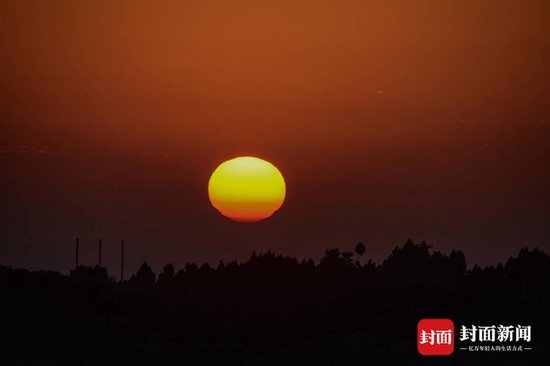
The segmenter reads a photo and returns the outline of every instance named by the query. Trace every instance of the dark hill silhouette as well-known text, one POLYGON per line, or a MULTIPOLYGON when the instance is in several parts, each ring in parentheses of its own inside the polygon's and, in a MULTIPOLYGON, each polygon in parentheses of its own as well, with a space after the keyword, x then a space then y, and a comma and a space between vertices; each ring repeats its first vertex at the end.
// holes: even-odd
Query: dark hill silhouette
MULTIPOLYGON (((550 336, 550 257, 541 250, 524 248, 504 264, 466 270, 466 260, 462 252, 453 250, 449 255, 431 251, 432 247, 424 242, 416 245, 410 238, 403 246, 395 248, 381 266, 368 259, 363 266, 353 259, 353 253, 336 248, 328 249, 319 264, 273 253, 253 253, 245 263, 221 262, 214 269, 207 264, 188 263, 177 271, 172 264, 167 264, 158 277, 146 263, 127 281, 119 283, 110 280, 105 268, 79 266, 66 277, 57 272, 34 272, 0 266, 0 280, 4 310, 2 353, 3 364, 117 364, 126 363, 147 364, 297 364, 330 365, 402 364, 411 365, 440 364, 548 364, 548 347, 550 336), (476 354, 457 351, 449 357, 421 357, 416 350, 416 325, 422 318, 450 318, 458 325, 524 324, 533 326, 532 351, 476 354)), ((367 254, 358 244, 354 250, 358 255, 367 254)))

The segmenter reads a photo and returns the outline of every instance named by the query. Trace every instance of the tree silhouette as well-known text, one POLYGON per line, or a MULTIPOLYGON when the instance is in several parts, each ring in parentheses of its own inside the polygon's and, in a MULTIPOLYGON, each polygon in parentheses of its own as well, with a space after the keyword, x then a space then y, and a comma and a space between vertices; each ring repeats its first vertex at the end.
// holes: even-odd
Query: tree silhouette
POLYGON ((145 262, 144 262, 136 273, 136 274, 131 276, 128 282, 133 287, 140 289, 147 289, 152 288, 155 284, 156 280, 156 276, 153 272, 151 267, 145 262))
POLYGON ((172 263, 168 263, 170 264, 165 265, 162 272, 159 275, 158 280, 156 284, 159 288, 166 289, 172 286, 172 285, 174 281, 175 271, 174 266, 172 263))
POLYGON ((463 277, 466 272, 467 265, 465 257, 463 253, 459 251, 452 250, 449 257, 449 267, 450 273, 452 277, 463 277))
POLYGON ((78 267, 70 271, 70 276, 80 281, 97 282, 105 282, 109 279, 107 271, 105 267, 100 267, 97 265, 93 267, 85 266, 80 264, 78 267))
POLYGON ((364 244, 360 242, 354 247, 355 251, 357 254, 356 266, 359 267, 360 265, 359 260, 359 256, 362 256, 365 252, 366 249, 364 244))
POLYGON ((387 275, 394 277, 403 277, 411 280, 424 279, 429 278, 431 273, 430 262, 431 256, 428 249, 433 248, 424 242, 420 244, 416 244, 409 238, 405 244, 401 248, 397 247, 393 250, 387 259, 383 261, 382 268, 387 275))
POLYGON ((332 249, 326 250, 325 255, 320 261, 320 265, 321 267, 337 269, 351 265, 353 265, 352 259, 353 255, 352 252, 341 252, 337 247, 332 249))
POLYGON ((198 265, 196 263, 192 262, 193 263, 187 263, 185 267, 185 273, 187 277, 193 277, 197 275, 198 275, 199 269, 198 265))
POLYGON ((201 279, 212 279, 214 275, 214 269, 212 269, 208 263, 205 263, 198 269, 197 274, 201 279))

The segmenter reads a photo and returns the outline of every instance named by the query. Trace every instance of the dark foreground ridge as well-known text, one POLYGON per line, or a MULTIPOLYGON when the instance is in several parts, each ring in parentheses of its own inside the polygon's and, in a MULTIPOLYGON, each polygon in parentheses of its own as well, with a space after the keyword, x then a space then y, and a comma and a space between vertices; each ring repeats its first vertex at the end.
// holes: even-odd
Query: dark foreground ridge
MULTIPOLYGON (((369 260, 363 265, 354 260, 354 253, 329 249, 318 264, 272 253, 254 254, 244 263, 220 263, 217 268, 189 263, 177 272, 169 263, 157 277, 146 263, 128 281, 117 283, 109 279, 106 268, 78 266, 68 277, 56 272, 32 272, 0 266, 1 299, 4 306, 0 354, 3 365, 36 364, 105 365, 109 364, 158 365, 246 365, 414 365, 439 364, 506 365, 511 364, 548 365, 550 340, 550 256, 539 250, 522 249, 517 256, 496 267, 466 269, 466 261, 461 251, 452 251, 448 257, 438 252, 430 253, 431 246, 409 242, 394 250, 380 266, 369 260), (424 318, 444 318, 453 320, 457 340, 461 325, 528 325, 532 327, 531 350, 520 352, 471 352, 455 350, 451 356, 421 356, 417 350, 417 323, 424 318)), ((356 245, 356 255, 364 254, 364 246, 356 245)))

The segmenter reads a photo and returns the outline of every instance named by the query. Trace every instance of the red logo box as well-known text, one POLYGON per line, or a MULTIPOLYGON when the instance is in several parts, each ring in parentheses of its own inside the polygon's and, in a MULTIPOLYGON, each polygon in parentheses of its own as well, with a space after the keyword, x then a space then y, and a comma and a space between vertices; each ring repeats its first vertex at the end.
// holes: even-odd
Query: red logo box
POLYGON ((417 329, 417 348, 419 353, 423 355, 449 355, 453 353, 454 349, 454 323, 449 319, 423 319, 419 321, 417 329))

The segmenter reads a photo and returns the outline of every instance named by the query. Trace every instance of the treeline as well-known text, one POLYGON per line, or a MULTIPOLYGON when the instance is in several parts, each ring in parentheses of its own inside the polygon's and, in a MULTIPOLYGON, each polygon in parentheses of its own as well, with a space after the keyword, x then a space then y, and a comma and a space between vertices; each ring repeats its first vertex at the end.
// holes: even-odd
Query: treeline
MULTIPOLYGON (((380 265, 366 258, 364 245, 357 244, 354 251, 327 250, 319 263, 273 253, 254 253, 244 262, 221 262, 215 267, 190 263, 179 269, 168 263, 157 276, 146 262, 128 280, 121 283, 109 277, 105 268, 78 266, 67 277, 57 272, 34 272, 0 266, 1 300, 5 306, 3 324, 6 348, 30 364, 41 362, 80 364, 84 354, 91 364, 119 364, 129 362, 140 364, 180 363, 197 365, 218 363, 347 365, 356 364, 426 364, 426 359, 417 354, 415 342, 417 322, 424 318, 448 318, 459 324, 520 324, 533 326, 533 350, 545 349, 550 335, 550 256, 541 250, 522 248, 517 255, 496 266, 467 268, 466 259, 461 251, 453 251, 446 256, 423 242, 419 244, 409 241, 395 248, 380 265), (35 357, 31 350, 47 350, 35 357), (54 355, 64 355, 63 363, 54 355), (98 350, 111 350, 97 355, 98 350)), ((482 355, 471 357, 466 353, 457 353, 452 360, 470 364, 536 364, 541 352, 528 354, 482 355)))
MULTIPOLYGON (((317 265, 312 259, 299 261, 296 257, 277 255, 270 250, 265 253, 258 254, 254 251, 247 261, 239 263, 235 260, 226 263, 222 261, 214 268, 207 264, 198 265, 192 261, 177 271, 172 263, 167 264, 157 276, 146 262, 122 285, 128 288, 139 289, 175 289, 195 281, 240 280, 267 279, 286 281, 293 278, 316 275, 321 279, 325 277, 368 277, 373 280, 390 280, 432 282, 448 282, 459 283, 468 279, 479 281, 485 280, 515 282, 527 281, 533 285, 550 278, 550 256, 537 248, 531 250, 522 247, 517 257, 510 257, 505 264, 492 265, 482 268, 477 265, 468 271, 465 255, 460 251, 452 250, 448 256, 438 251, 430 253, 432 246, 425 243, 416 244, 410 239, 401 247, 396 247, 379 266, 369 258, 363 265, 359 259, 366 251, 362 243, 357 244, 354 251, 341 251, 337 248, 328 249, 317 265)), ((70 272, 70 278, 84 281, 117 282, 108 276, 107 270, 103 267, 88 267, 82 265, 70 272)))

